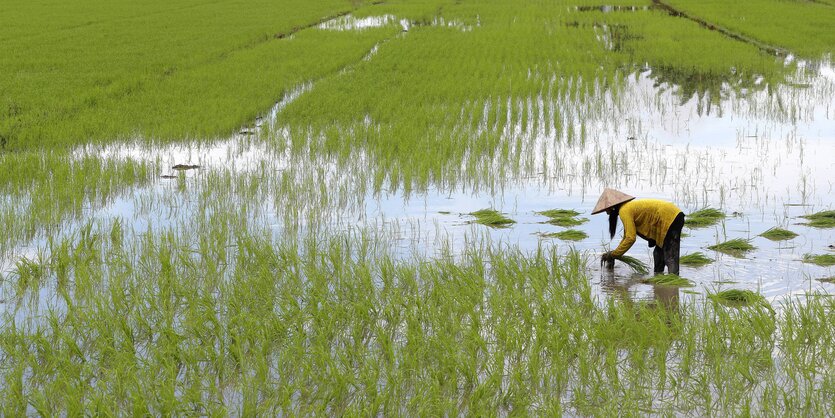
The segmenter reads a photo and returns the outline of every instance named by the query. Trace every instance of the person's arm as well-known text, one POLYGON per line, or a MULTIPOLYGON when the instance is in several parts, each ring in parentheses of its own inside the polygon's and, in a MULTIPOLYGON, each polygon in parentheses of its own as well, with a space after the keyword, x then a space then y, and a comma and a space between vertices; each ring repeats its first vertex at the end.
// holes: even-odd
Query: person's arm
POLYGON ((633 217, 629 211, 622 211, 620 214, 620 218, 624 226, 624 236, 617 248, 609 253, 614 257, 619 257, 626 253, 636 240, 636 230, 633 217))

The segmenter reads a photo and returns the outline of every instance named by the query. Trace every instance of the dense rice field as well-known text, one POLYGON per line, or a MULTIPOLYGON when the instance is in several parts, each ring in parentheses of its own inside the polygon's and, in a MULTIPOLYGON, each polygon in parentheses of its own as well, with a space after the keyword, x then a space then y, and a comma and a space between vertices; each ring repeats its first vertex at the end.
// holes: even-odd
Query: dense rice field
MULTIPOLYGON (((0 415, 419 415, 755 415, 826 416, 835 406, 832 282, 835 130, 835 72, 833 64, 834 2, 729 1, 356 0, 26 2, 13 0, 0 3, 0 356, 0 415), (610 246, 605 217, 588 215, 603 187, 675 201, 689 216, 681 253, 694 255, 678 277, 645 275, 620 262, 613 272, 599 267, 599 255, 610 246)), ((638 241, 627 260, 651 262, 650 251, 638 241)))

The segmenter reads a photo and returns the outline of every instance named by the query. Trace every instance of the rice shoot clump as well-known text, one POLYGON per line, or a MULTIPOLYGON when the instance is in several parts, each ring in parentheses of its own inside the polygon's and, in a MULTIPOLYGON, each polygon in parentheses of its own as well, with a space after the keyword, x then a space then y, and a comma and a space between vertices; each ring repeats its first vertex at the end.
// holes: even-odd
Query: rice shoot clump
POLYGON ((580 225, 588 222, 588 218, 579 218, 577 217, 580 213, 574 210, 564 209, 551 209, 544 211, 534 213, 551 218, 546 223, 567 228, 580 225))
POLYGON ((773 241, 779 241, 792 239, 798 236, 798 234, 788 230, 777 227, 774 227, 760 234, 760 236, 773 241))
POLYGON ((715 224, 726 217, 725 214, 717 209, 711 208, 705 208, 692 213, 685 217, 685 225, 691 228, 700 228, 714 225, 715 224))
POLYGON ((542 237, 547 238, 557 238, 562 240, 573 241, 579 241, 584 239, 588 237, 586 233, 582 231, 574 229, 567 230, 553 233, 549 233, 541 234, 542 237))
POLYGON ((707 247, 709 249, 731 255, 738 258, 742 258, 746 252, 756 249, 756 247, 751 244, 749 240, 737 238, 718 244, 707 247))
POLYGON ((816 255, 814 254, 805 254, 803 258, 803 262, 808 263, 815 264, 821 266, 831 266, 835 265, 835 255, 829 254, 816 255))
POLYGON ((663 286, 690 287, 694 287, 694 283, 687 279, 674 274, 662 274, 660 275, 656 275, 646 279, 642 282, 646 283, 663 286))
POLYGON ((473 222, 492 227, 505 227, 515 223, 516 221, 506 217, 496 210, 489 208, 469 213, 469 215, 473 216, 477 219, 473 222))
POLYGON ((730 289, 711 294, 707 297, 716 302, 728 305, 746 305, 761 304, 770 308, 770 306, 764 297, 758 293, 748 290, 734 289, 730 289))
POLYGON ((704 253, 700 252, 696 252, 680 257, 680 264, 690 266, 700 267, 711 263, 716 260, 706 257, 704 253))
POLYGON ((830 228, 835 227, 835 210, 828 210, 809 215, 801 216, 803 218, 811 220, 806 225, 818 228, 830 228))
POLYGON ((627 265, 636 273, 642 274, 646 274, 650 271, 646 264, 634 257, 624 255, 615 258, 621 261, 627 265))

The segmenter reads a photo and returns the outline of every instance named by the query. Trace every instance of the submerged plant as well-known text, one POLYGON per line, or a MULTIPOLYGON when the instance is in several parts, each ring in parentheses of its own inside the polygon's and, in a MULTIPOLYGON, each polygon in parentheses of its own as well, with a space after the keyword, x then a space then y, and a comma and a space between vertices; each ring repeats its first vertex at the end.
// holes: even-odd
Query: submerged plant
POLYGON ((691 281, 687 279, 674 274, 659 274, 661 275, 656 275, 643 280, 644 283, 666 286, 689 287, 693 287, 695 284, 691 281))
POLYGON ((692 213, 685 217, 685 225, 691 228, 698 228, 710 226, 715 224, 726 217, 725 214, 717 209, 711 208, 705 208, 692 213))
POLYGON ((700 267, 711 263, 716 260, 707 257, 701 252, 696 252, 689 254, 680 257, 680 263, 684 265, 700 267))
POLYGON ((787 240, 792 239, 798 236, 798 234, 788 230, 777 227, 773 227, 759 235, 770 240, 775 241, 787 240))
POLYGON ((575 241, 579 241, 584 239, 588 237, 586 233, 582 231, 574 229, 567 230, 553 233, 546 233, 541 235, 542 237, 549 238, 557 238, 562 240, 575 241))
POLYGON ((835 255, 829 254, 816 255, 814 254, 805 254, 803 258, 803 262, 808 263, 815 264, 821 266, 831 266, 835 265, 835 255))
POLYGON ((835 210, 829 210, 816 213, 810 215, 800 216, 803 218, 811 220, 806 225, 818 228, 830 228, 835 227, 835 210))
POLYGON ((750 244, 750 240, 736 238, 722 243, 707 247, 709 249, 731 255, 738 258, 742 258, 746 252, 756 249, 756 247, 750 244))
POLYGON ((469 215, 473 216, 477 219, 473 222, 480 224, 493 227, 504 227, 517 222, 506 217, 496 210, 489 208, 469 213, 469 215))

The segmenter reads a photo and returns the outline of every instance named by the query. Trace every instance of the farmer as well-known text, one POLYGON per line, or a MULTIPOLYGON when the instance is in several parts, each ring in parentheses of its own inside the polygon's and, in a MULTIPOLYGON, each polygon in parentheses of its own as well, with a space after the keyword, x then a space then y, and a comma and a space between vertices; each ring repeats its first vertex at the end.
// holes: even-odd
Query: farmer
POLYGON ((602 261, 607 263, 609 267, 613 267, 614 259, 623 255, 634 243, 637 235, 648 241, 649 247, 655 247, 653 254, 655 273, 662 273, 666 264, 669 274, 679 274, 680 243, 681 233, 684 223, 684 213, 675 205, 666 201, 655 199, 640 199, 606 187, 591 214, 595 214, 605 211, 609 216, 609 231, 612 239, 615 234, 619 216, 624 226, 624 237, 615 250, 602 254, 602 261))

